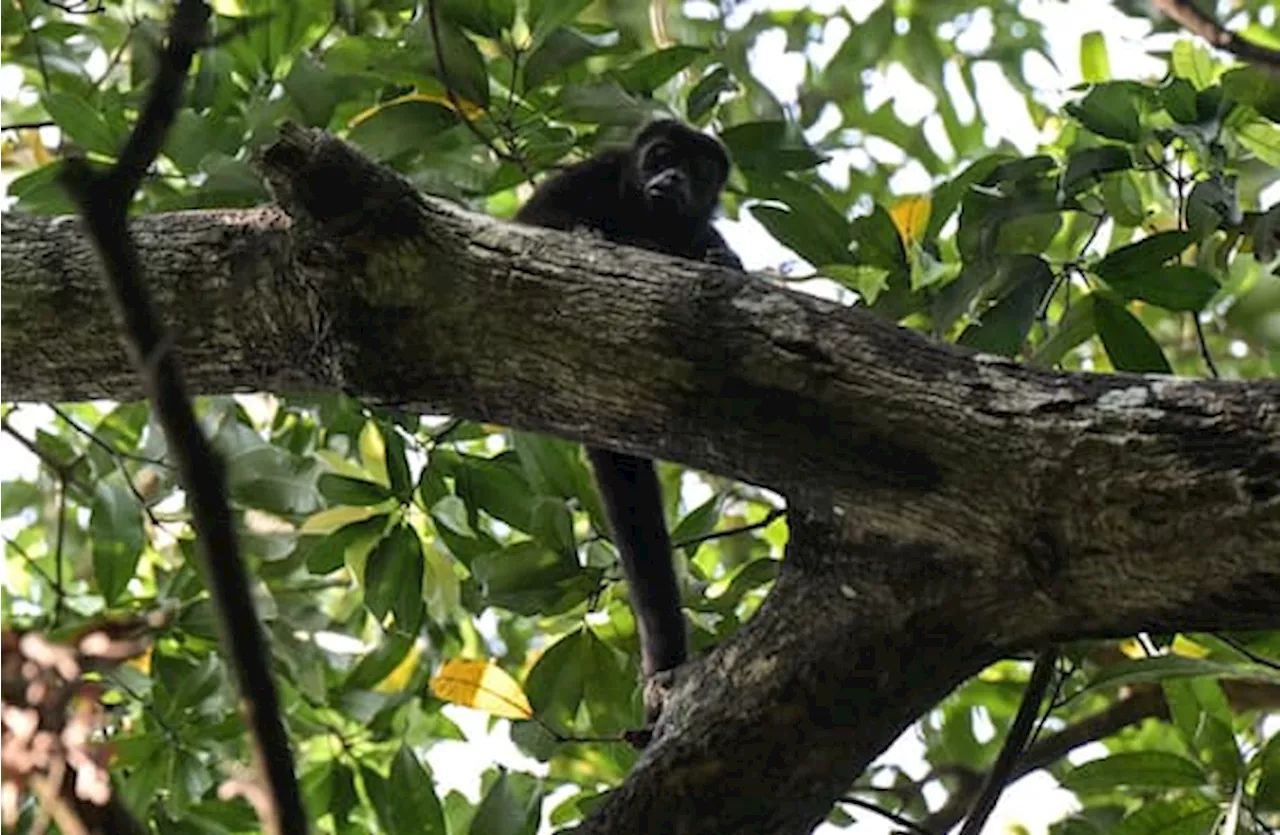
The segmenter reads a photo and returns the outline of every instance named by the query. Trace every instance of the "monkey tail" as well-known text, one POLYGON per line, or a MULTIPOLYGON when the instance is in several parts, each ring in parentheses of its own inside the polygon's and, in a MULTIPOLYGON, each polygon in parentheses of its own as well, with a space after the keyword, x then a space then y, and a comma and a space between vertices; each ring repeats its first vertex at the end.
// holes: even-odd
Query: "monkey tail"
POLYGON ((646 677, 679 666, 687 659, 686 631, 672 560, 672 547, 666 528, 658 482, 651 460, 588 446, 587 451, 593 466, 628 584, 639 631, 643 670, 646 677))

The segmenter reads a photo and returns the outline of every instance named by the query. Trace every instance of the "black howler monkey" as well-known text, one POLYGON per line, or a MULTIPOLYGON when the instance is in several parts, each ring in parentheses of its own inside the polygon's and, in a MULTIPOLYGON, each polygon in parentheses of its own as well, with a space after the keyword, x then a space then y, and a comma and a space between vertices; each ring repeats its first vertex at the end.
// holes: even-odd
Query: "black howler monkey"
MULTIPOLYGON (((521 223, 564 230, 589 229, 611 241, 739 269, 743 266, 711 224, 729 169, 729 158, 720 142, 676 121, 656 121, 643 128, 628 147, 608 150, 568 168, 542 184, 515 217, 521 223)), ((658 483, 652 462, 644 458, 588 447, 628 583, 639 631, 645 677, 679 666, 687 657, 685 629, 658 483)))

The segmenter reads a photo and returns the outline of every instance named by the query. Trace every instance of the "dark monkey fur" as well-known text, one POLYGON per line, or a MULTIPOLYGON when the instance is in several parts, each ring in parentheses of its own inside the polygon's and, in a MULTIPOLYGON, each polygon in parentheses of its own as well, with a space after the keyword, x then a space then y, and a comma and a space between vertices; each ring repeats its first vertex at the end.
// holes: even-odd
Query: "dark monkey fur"
MULTIPOLYGON (((521 223, 570 231, 584 228, 615 242, 677 256, 708 261, 741 270, 741 263, 711 224, 730 166, 724 147, 716 140, 676 121, 657 121, 645 127, 628 147, 608 150, 566 169, 540 186, 515 217, 521 223)), ((687 657, 685 628, 658 483, 651 460, 591 447, 587 447, 628 582, 638 625, 645 677, 679 666, 687 657)))

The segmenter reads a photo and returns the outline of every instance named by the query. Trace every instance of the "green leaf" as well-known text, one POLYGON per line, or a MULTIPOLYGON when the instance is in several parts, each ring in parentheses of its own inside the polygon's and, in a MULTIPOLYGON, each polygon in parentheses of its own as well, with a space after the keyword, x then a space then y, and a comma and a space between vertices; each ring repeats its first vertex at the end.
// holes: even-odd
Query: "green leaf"
POLYGON ((476 556, 469 565, 486 601, 521 614, 547 616, 560 613, 584 601, 595 589, 602 572, 598 569, 583 569, 576 562, 535 542, 524 542, 476 556))
POLYGON ((1128 150, 1118 146, 1102 146, 1080 150, 1070 155, 1062 177, 1060 193, 1064 197, 1073 196, 1102 179, 1103 174, 1132 168, 1132 159, 1128 150))
POLYGON ((683 70, 700 57, 709 53, 706 48, 684 45, 677 45, 647 54, 616 72, 618 80, 624 89, 633 94, 648 95, 683 70))
POLYGON ((1143 683, 1158 683, 1171 679, 1199 677, 1254 679, 1280 685, 1280 674, 1261 665, 1242 662, 1228 662, 1170 655, 1154 658, 1148 658, 1125 661, 1106 667, 1090 680, 1087 689, 1143 683))
POLYGON ((1030 360, 1031 364, 1039 366, 1054 366, 1071 350, 1096 334, 1096 325, 1094 311, 1095 297, 1090 294, 1072 302, 1071 307, 1058 323, 1051 336, 1037 347, 1030 360))
POLYGON ((374 482, 326 472, 320 476, 317 483, 319 491, 331 505, 369 506, 379 504, 393 498, 393 494, 385 487, 374 482))
POLYGON ((414 637, 397 632, 387 632, 374 650, 364 656, 352 670, 343 684, 343 688, 348 691, 366 690, 381 681, 401 663, 413 647, 414 637))
POLYGON ((813 150, 796 127, 785 121, 758 121, 736 124, 721 133, 721 139, 729 150, 736 165, 743 169, 757 169, 773 173, 812 168, 825 161, 826 157, 813 150))
MULTIPOLYGON (((702 537, 712 532, 718 522, 725 499, 725 494, 717 492, 706 501, 691 511, 678 522, 669 535, 675 547, 679 547, 681 542, 702 537)), ((697 552, 699 545, 686 547, 686 555, 691 559, 697 552)))
POLYGON ((690 122, 699 123, 712 112, 719 102, 720 94, 735 91, 737 85, 728 69, 720 64, 708 70, 689 92, 686 101, 686 115, 690 122))
POLYGON ((418 535, 410 526, 402 524, 392 529, 374 548, 366 562, 364 576, 364 601, 368 609, 380 620, 389 612, 393 613, 398 627, 412 633, 420 622, 423 603, 422 595, 424 568, 424 559, 418 535))
POLYGON ((931 241, 936 239, 942 227, 960 205, 962 201, 973 185, 985 181, 999 168, 1010 160, 1006 154, 992 154, 976 161, 957 176, 934 189, 932 210, 923 240, 931 241))
POLYGON ((1088 83, 1097 83, 1109 80, 1111 76, 1111 71, 1105 38, 1100 31, 1091 31, 1082 36, 1080 48, 1081 69, 1083 80, 1088 83))
POLYGON ((1182 253, 1190 244, 1196 241, 1196 236, 1189 232, 1172 230, 1157 233, 1135 243, 1124 246, 1107 254, 1094 268, 1095 273, 1108 281, 1125 279, 1144 274, 1182 253))
POLYGON ((0 517, 9 518, 17 515, 29 508, 36 507, 43 502, 43 492, 37 484, 24 480, 4 481, 0 486, 0 517))
POLYGON ((1175 76, 1189 81, 1197 91, 1206 89, 1213 84, 1217 76, 1218 66, 1206 48, 1191 40, 1181 39, 1174 44, 1171 59, 1171 66, 1175 76))
POLYGON ((304 125, 324 128, 328 125, 336 107, 342 101, 344 91, 340 85, 340 78, 308 53, 304 52, 295 58, 289 73, 283 81, 284 90, 301 115, 304 125))
POLYGON ((390 774, 386 786, 388 790, 383 803, 376 805, 379 821, 388 835, 447 835, 443 811, 430 775, 407 745, 401 745, 392 762, 390 774))
POLYGON ((652 105, 632 96, 614 81, 601 83, 583 84, 568 84, 560 91, 559 104, 564 118, 573 121, 613 126, 630 127, 644 121, 654 110, 652 105))
POLYGON ((980 320, 966 329, 958 341, 961 345, 981 351, 1012 357, 1020 351, 1045 295, 1053 284, 1054 276, 1047 263, 1035 256, 1015 256, 1007 270, 1016 276, 1013 289, 991 308, 981 315, 980 320))
POLYGON ((134 576, 145 542, 142 513, 137 501, 128 489, 119 484, 120 476, 114 475, 96 484, 90 519, 90 533, 92 537, 94 579, 108 606, 116 602, 134 576))
POLYGON ((1123 821, 1120 826, 1114 828, 1109 835, 1207 835, 1220 813, 1217 803, 1199 794, 1186 794, 1171 800, 1148 800, 1123 821))
POLYGON ((465 502, 459 497, 452 495, 445 495, 430 507, 430 514, 434 522, 461 536, 468 537, 475 537, 476 533, 470 526, 465 502))
POLYGON ((1260 812, 1280 810, 1280 734, 1274 734, 1255 758, 1259 775, 1256 789, 1253 795, 1255 809, 1260 812))
POLYGON ((470 509, 482 509, 494 517, 520 530, 528 532, 532 524, 533 492, 521 469, 506 460, 467 457, 462 460, 454 473, 456 493, 462 498, 470 509))
POLYGON ((890 271, 891 278, 909 275, 909 266, 901 238, 888 212, 881 205, 875 205, 870 215, 857 218, 850 224, 855 256, 860 264, 875 266, 890 271))
POLYGON ((1147 274, 1138 274, 1109 281, 1109 286, 1126 298, 1141 299, 1169 310, 1197 312, 1203 310, 1220 288, 1214 276, 1201 268, 1188 266, 1169 266, 1156 269, 1147 274))
POLYGON ((228 494, 240 504, 285 516, 294 515, 309 515, 320 507, 320 497, 316 485, 316 466, 314 462, 296 455, 281 447, 262 442, 255 437, 247 444, 239 447, 225 443, 229 433, 220 431, 218 438, 220 448, 224 450, 228 494))
POLYGON ((17 200, 14 209, 35 214, 74 214, 79 210, 60 183, 60 177, 64 164, 59 160, 23 173, 7 184, 7 194, 17 200))
POLYGON ((1273 168, 1280 168, 1280 127, 1263 121, 1259 119, 1255 119, 1235 128, 1235 133, 1241 144, 1249 150, 1262 161, 1273 168))
POLYGON ((543 792, 538 781, 528 775, 503 771, 482 800, 475 814, 470 831, 487 835, 535 835, 538 828, 543 792))
POLYGON ((537 718, 564 732, 575 730, 578 710, 584 694, 586 670, 583 663, 587 640, 585 628, 579 628, 557 641, 543 652, 531 669, 524 684, 524 690, 537 718))
POLYGON ((119 149, 119 142, 103 117, 101 110, 73 93, 61 91, 48 91, 42 97, 42 103, 53 119, 68 137, 91 151, 106 156, 114 157, 119 149))
POLYGON ((327 574, 344 566, 347 548, 359 542, 367 542, 381 538, 390 517, 380 514, 358 521, 350 523, 334 531, 311 544, 306 545, 306 565, 309 571, 315 574, 327 574))
POLYGON ((550 436, 524 432, 513 432, 512 437, 512 446, 520 462, 523 472, 532 488, 540 494, 568 499, 580 498, 585 488, 591 487, 590 475, 581 457, 579 444, 550 436))
POLYGON ((757 204, 749 207, 748 211, 775 239, 811 264, 830 264, 849 260, 849 254, 845 246, 823 233, 822 227, 816 225, 803 215, 789 208, 757 204))
POLYGON ((1182 124, 1195 124, 1199 119, 1196 101, 1196 87, 1183 78, 1173 78, 1159 90, 1161 103, 1165 109, 1174 120, 1182 124))
POLYGON ((589 5, 592 0, 529 0, 526 18, 529 27, 532 31, 535 45, 552 30, 575 19, 579 13, 589 5))
POLYGON ((404 439, 392 424, 379 421, 377 427, 384 441, 385 461, 391 490, 400 501, 405 502, 410 500, 414 486, 407 459, 404 439))
POLYGON ((575 29, 561 26, 549 32, 539 46, 531 52, 524 64, 523 73, 524 89, 529 90, 537 89, 547 80, 574 67, 599 50, 602 46, 575 29))
POLYGON ((414 23, 407 35, 407 40, 422 50, 419 59, 424 70, 444 84, 446 79, 440 77, 440 65, 443 64, 449 87, 460 98, 482 107, 489 105, 489 82, 484 58, 474 42, 453 23, 447 19, 440 19, 438 29, 441 59, 437 59, 435 35, 430 24, 430 16, 424 14, 421 19, 414 23))
POLYGON ((1118 370, 1139 373, 1171 373, 1171 369, 1160 347, 1137 318, 1123 307, 1103 297, 1097 297, 1094 312, 1098 332, 1113 366, 1118 370))
POLYGON ((1196 183, 1187 201, 1186 210, 1187 224, 1191 232, 1202 240, 1225 223, 1236 226, 1244 219, 1239 203, 1236 178, 1215 175, 1196 183))
POLYGON ((1142 225, 1146 219, 1147 213, 1143 198, 1136 175, 1130 171, 1116 176, 1103 178, 1102 195, 1107 213, 1111 214, 1115 221, 1123 226, 1134 227, 1142 225))
POLYGON ((1261 67, 1238 67, 1225 72, 1220 81, 1225 94, 1233 100, 1250 106, 1274 122, 1280 122, 1280 92, 1272 75, 1261 67))
POLYGON ((1112 82, 1095 86, 1080 102, 1066 105, 1068 112, 1094 133, 1109 138, 1136 144, 1140 137, 1139 111, 1135 97, 1128 85, 1120 82, 1112 82))
POLYGON ((441 0, 440 11, 443 19, 487 37, 496 39, 500 38, 504 29, 508 29, 513 25, 515 17, 515 0, 441 0))
POLYGON ((1193 761, 1174 754, 1157 751, 1144 751, 1113 754, 1104 758, 1088 762, 1068 772, 1059 779, 1063 787, 1073 792, 1111 792, 1122 786, 1163 788, 1194 787, 1206 785, 1206 777, 1199 765, 1193 761))
POLYGON ((435 101, 407 100, 385 105, 353 127, 348 135, 348 139, 378 159, 391 159, 405 153, 422 151, 425 141, 457 124, 457 117, 453 110, 435 101))

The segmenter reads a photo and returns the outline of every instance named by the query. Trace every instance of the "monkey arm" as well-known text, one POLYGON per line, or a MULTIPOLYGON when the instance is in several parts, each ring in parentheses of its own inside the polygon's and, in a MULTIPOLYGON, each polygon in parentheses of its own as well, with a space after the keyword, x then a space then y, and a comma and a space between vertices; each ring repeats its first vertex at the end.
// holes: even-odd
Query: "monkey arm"
POLYGON ((719 232, 713 226, 708 226, 706 248, 702 260, 710 263, 744 272, 743 265, 739 257, 732 250, 719 232))

